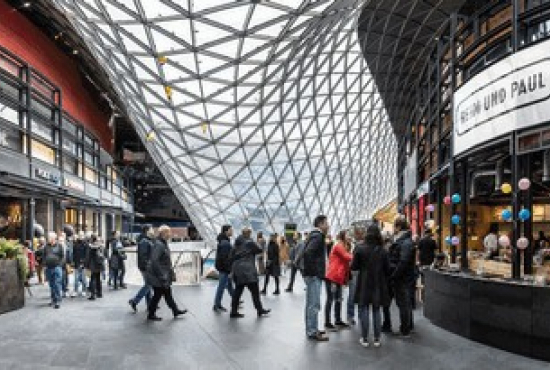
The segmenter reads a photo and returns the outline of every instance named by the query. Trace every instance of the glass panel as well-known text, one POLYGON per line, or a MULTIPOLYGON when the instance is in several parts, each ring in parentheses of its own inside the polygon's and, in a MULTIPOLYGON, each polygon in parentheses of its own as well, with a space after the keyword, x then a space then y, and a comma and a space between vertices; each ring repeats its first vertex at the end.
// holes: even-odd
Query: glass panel
POLYGON ((22 142, 21 133, 17 128, 6 127, 0 126, 0 147, 8 148, 18 152, 22 152, 22 142))
POLYGON ((33 133, 41 138, 50 142, 53 142, 52 138, 53 134, 53 131, 51 126, 47 124, 40 121, 33 117, 31 123, 31 129, 33 133))
POLYGON ((56 164, 56 151, 46 145, 39 142, 35 140, 31 140, 31 148, 32 158, 36 158, 48 163, 52 164, 56 164))
POLYGON ((0 102, 0 117, 8 122, 15 124, 15 125, 19 125, 19 113, 16 109, 4 104, 0 102))

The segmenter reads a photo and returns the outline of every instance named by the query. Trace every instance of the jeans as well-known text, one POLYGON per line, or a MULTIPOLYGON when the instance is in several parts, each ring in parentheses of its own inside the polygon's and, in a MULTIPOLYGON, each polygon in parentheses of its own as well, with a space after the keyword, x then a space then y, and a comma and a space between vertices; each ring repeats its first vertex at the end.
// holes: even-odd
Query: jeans
POLYGON ((326 280, 326 292, 327 296, 325 306, 325 325, 332 323, 330 318, 332 307, 334 303, 335 322, 338 323, 342 322, 341 316, 343 296, 343 289, 341 285, 326 280))
POLYGON ((309 276, 304 278, 306 286, 306 295, 305 314, 306 336, 312 336, 318 334, 318 314, 321 308, 321 292, 322 280, 317 277, 313 277, 309 276))
POLYGON ((404 335, 408 335, 412 328, 412 308, 410 290, 410 285, 406 282, 399 282, 395 284, 395 297, 396 303, 399 309, 400 321, 400 332, 404 335))
POLYGON ((239 302, 245 287, 247 287, 251 294, 254 306, 258 313, 262 311, 263 307, 260 298, 259 285, 258 281, 253 283, 241 284, 237 284, 234 292, 232 296, 231 307, 231 314, 234 314, 238 313, 239 302))
POLYGON ((352 273, 352 277, 349 282, 348 290, 347 309, 347 320, 350 321, 354 319, 355 317, 355 301, 354 303, 358 276, 358 271, 353 271, 352 273))
POLYGON ((170 309, 174 312, 178 310, 177 304, 175 302, 172 295, 171 287, 153 287, 154 293, 149 305, 148 309, 149 313, 149 317, 154 317, 157 309, 158 309, 158 304, 162 296, 164 296, 165 301, 170 309))
POLYGON ((62 279, 61 284, 62 292, 65 293, 68 291, 69 279, 68 274, 68 270, 66 265, 65 264, 62 268, 61 266, 62 272, 62 279))
POLYGON ((74 269, 74 292, 77 293, 80 283, 82 284, 82 294, 84 294, 86 290, 87 284, 87 278, 85 272, 84 267, 79 267, 74 269))
POLYGON ((46 275, 50 288, 51 300, 53 304, 59 304, 62 299, 61 295, 62 289, 62 266, 57 266, 55 267, 47 267, 45 273, 46 271, 46 275))
POLYGON ((222 299, 224 291, 226 288, 228 291, 230 296, 233 296, 234 292, 233 285, 228 273, 223 272, 219 272, 219 280, 215 296, 214 305, 214 307, 221 307, 222 305, 222 299))
POLYGON ((367 341, 369 334, 370 319, 369 314, 370 309, 372 308, 373 321, 374 331, 374 339, 379 341, 381 334, 381 322, 380 307, 375 307, 371 305, 367 305, 360 308, 360 317, 362 334, 362 338, 367 341))
POLYGON ((150 301, 152 296, 151 291, 152 290, 151 286, 146 283, 146 274, 144 271, 140 271, 143 279, 143 285, 132 300, 136 305, 139 304, 141 300, 145 297, 147 306, 149 306, 150 301))

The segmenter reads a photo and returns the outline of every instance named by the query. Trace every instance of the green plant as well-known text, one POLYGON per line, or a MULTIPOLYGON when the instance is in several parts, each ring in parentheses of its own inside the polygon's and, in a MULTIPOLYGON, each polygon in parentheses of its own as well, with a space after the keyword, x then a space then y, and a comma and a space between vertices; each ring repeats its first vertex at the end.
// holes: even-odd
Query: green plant
POLYGON ((28 272, 28 261, 26 256, 23 251, 23 246, 16 240, 8 240, 4 238, 0 238, 0 259, 16 259, 18 262, 20 277, 24 282, 27 278, 28 272))

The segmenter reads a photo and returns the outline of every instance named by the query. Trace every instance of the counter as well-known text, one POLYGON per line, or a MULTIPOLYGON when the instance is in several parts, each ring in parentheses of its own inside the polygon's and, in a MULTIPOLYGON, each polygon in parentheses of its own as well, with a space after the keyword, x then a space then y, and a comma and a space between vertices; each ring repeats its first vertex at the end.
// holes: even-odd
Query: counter
POLYGON ((518 354, 544 360, 550 361, 550 287, 533 285, 532 283, 510 281, 502 279, 488 279, 464 273, 451 273, 432 270, 424 271, 425 283, 424 316, 434 324, 444 329, 469 339, 518 354))

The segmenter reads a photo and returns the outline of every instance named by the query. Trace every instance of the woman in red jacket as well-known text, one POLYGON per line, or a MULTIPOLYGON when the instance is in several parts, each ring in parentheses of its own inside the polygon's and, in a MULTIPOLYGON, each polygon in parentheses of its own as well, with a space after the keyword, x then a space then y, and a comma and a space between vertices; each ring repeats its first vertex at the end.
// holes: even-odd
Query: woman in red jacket
POLYGON ((327 299, 325 305, 325 328, 330 331, 334 331, 340 328, 349 328, 348 324, 342 321, 341 316, 341 312, 343 297, 343 286, 347 283, 350 270, 350 263, 352 259, 352 255, 349 250, 349 246, 346 242, 346 231, 341 231, 338 235, 337 242, 332 249, 329 257, 329 261, 326 276, 326 287, 327 299), (330 319, 331 310, 334 304, 335 322, 333 326, 330 319))

